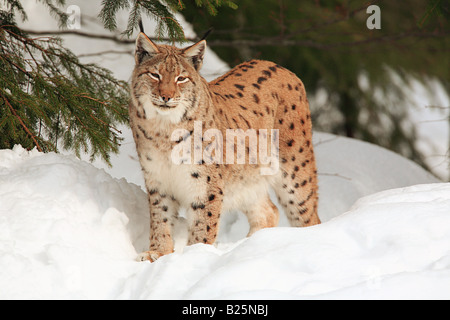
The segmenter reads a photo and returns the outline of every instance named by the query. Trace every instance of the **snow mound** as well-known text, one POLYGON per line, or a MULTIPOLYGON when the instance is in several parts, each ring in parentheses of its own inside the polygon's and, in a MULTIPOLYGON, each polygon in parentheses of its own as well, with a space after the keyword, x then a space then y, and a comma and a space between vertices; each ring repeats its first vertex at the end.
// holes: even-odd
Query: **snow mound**
POLYGON ((332 218, 348 210, 356 200, 364 196, 388 189, 410 186, 416 184, 442 182, 412 161, 379 146, 355 139, 319 132, 315 132, 313 136, 314 148, 317 160, 319 184, 319 209, 322 222, 332 218))
MULTIPOLYGON (((362 199, 347 213, 319 226, 301 229, 289 228, 278 228, 262 230, 227 253, 217 252, 212 264, 203 266, 206 276, 196 283, 187 294, 187 298, 230 298, 234 299, 271 298, 409 298, 450 298, 450 184, 430 184, 386 191, 362 199)), ((197 254, 199 249, 189 248, 183 256, 175 255, 161 262, 181 267, 166 277, 189 277, 189 273, 181 271, 182 266, 192 260, 188 257, 197 254)))
POLYGON ((28 152, 17 146, 12 150, 0 150, 0 289, 0 298, 46 298, 107 297, 117 282, 110 279, 120 276, 122 262, 131 261, 137 256, 129 234, 136 236, 144 235, 143 241, 149 236, 144 234, 144 228, 138 224, 129 225, 129 220, 147 210, 145 195, 138 186, 130 185, 124 180, 114 180, 107 173, 75 158, 52 153, 44 155, 36 151, 28 152), (83 283, 93 283, 84 287, 81 295, 76 289, 83 283))
MULTIPOLYGON (((320 225, 308 228, 291 228, 281 227, 259 231, 251 237, 233 241, 224 241, 225 237, 215 246, 199 244, 163 257, 154 263, 134 262, 136 255, 148 245, 148 219, 146 195, 139 186, 112 177, 106 172, 76 158, 52 153, 45 154, 16 147, 12 150, 0 150, 0 299, 263 299, 371 298, 450 298, 450 183, 429 183, 432 178, 405 160, 380 148, 375 149, 356 144, 360 154, 342 152, 351 141, 337 140, 331 136, 323 136, 326 140, 316 140, 320 172, 329 174, 320 176, 322 213, 337 204, 347 205, 350 198, 381 187, 381 183, 404 184, 409 179, 428 183, 409 187, 386 190, 361 198, 346 212, 340 215, 333 213, 320 225), (373 160, 391 158, 392 169, 381 163, 375 165, 373 160), (333 153, 332 145, 338 141, 341 152, 333 153), (373 179, 364 175, 368 171, 373 171, 373 179), (330 192, 324 184, 335 184, 330 192)), ((233 231, 224 222, 224 234, 233 231)))

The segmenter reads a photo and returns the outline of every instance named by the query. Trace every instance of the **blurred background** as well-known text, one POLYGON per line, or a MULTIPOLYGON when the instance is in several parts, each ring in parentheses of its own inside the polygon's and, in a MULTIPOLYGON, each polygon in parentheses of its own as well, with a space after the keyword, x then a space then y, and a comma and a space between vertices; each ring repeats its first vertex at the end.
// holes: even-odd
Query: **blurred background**
POLYGON ((208 15, 206 10, 188 6, 182 13, 198 33, 213 26, 214 30, 208 43, 221 59, 232 65, 253 58, 271 60, 292 70, 303 80, 309 96, 315 130, 330 132, 371 142, 395 151, 411 159, 448 180, 449 139, 449 39, 449 1, 303 1, 263 0, 259 1, 237 0, 238 9, 223 7, 217 16, 208 15), (368 5, 376 5, 376 11, 367 12, 368 5))
MULTIPOLYGON (((303 81, 309 98, 314 130, 328 132, 374 143, 394 151, 418 163, 444 181, 450 181, 450 159, 449 2, 437 0, 377 1, 296 1, 292 0, 178 1, 74 1, 19 1, 28 17, 25 21, 16 12, 15 23, 31 37, 58 36, 63 40, 62 45, 73 52, 85 64, 93 63, 110 70, 117 79, 128 82, 134 65, 133 50, 137 29, 130 28, 136 21, 133 10, 138 3, 157 3, 175 11, 173 16, 189 43, 176 42, 177 33, 171 34, 161 26, 162 20, 147 13, 142 15, 146 33, 159 43, 167 42, 182 46, 197 40, 212 26, 214 30, 207 39, 208 49, 202 74, 207 80, 212 80, 237 64, 250 59, 270 60, 291 70, 303 81), (101 15, 107 5, 117 6, 113 13, 115 25, 107 24, 101 15), (49 3, 69 15, 62 25, 59 17, 52 11, 49 3), (79 13, 68 10, 72 4, 79 8, 79 13)), ((125 122, 117 126, 122 139, 120 151, 133 158, 134 144, 127 126, 125 122)), ((11 10, 11 0, 1 2, 4 10, 11 10)), ((115 157, 111 155, 111 164, 115 167, 115 157)))

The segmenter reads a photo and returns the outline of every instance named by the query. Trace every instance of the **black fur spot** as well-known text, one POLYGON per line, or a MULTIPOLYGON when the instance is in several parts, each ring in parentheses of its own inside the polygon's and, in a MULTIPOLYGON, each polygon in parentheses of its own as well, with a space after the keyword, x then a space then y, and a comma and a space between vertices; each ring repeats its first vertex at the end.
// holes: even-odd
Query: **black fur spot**
POLYGON ((268 79, 264 77, 259 77, 257 80, 258 84, 260 84, 268 79))
MULTIPOLYGON (((299 208, 298 210, 301 215, 307 212, 309 210, 306 208, 299 208)), ((305 222, 306 224, 306 221, 305 222)))
POLYGON ((153 138, 147 133, 148 132, 144 130, 146 129, 144 129, 139 125, 138 124, 138 129, 143 133, 145 138, 149 140, 153 140, 153 138))
POLYGON ((265 70, 264 69, 263 74, 269 77, 271 77, 271 72, 267 70, 265 70))
POLYGON ((201 203, 195 203, 195 202, 191 204, 192 209, 195 210, 199 209, 203 209, 205 208, 205 204, 201 203))
POLYGON ((198 178, 199 177, 199 173, 197 172, 195 172, 190 175, 194 178, 198 178))

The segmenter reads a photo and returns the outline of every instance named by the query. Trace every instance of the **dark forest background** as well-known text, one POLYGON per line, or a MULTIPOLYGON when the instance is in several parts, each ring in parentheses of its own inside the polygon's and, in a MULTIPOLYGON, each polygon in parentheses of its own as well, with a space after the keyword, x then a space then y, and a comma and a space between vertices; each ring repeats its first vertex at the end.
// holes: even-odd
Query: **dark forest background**
MULTIPOLYGON (((326 93, 326 109, 312 105, 313 119, 316 129, 365 140, 391 149, 425 166, 424 156, 417 148, 416 142, 417 136, 416 128, 411 124, 407 92, 401 88, 413 78, 426 85, 430 78, 437 78, 449 92, 449 1, 396 1, 308 1, 264 0, 259 1, 243 0, 236 2, 239 6, 237 10, 227 7, 221 8, 217 16, 210 16, 205 9, 188 6, 183 12, 184 17, 191 23, 198 34, 209 28, 214 28, 208 43, 218 55, 232 66, 248 59, 257 58, 274 61, 292 70, 301 78, 309 94, 314 94, 320 89, 326 93), (380 29, 369 29, 366 24, 372 13, 365 12, 370 5, 377 5, 380 10, 380 29)), ((449 106, 433 106, 439 108, 449 108, 449 106)), ((450 119, 442 120, 450 123, 450 119)))

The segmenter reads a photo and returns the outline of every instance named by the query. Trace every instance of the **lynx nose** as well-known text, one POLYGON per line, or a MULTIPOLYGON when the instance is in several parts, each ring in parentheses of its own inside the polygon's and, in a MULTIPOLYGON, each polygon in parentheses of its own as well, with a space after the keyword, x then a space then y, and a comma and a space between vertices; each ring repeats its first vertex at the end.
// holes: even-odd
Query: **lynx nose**
POLYGON ((166 94, 162 94, 164 95, 161 95, 161 97, 163 101, 164 102, 166 103, 170 101, 171 99, 172 98, 168 95, 166 94))

